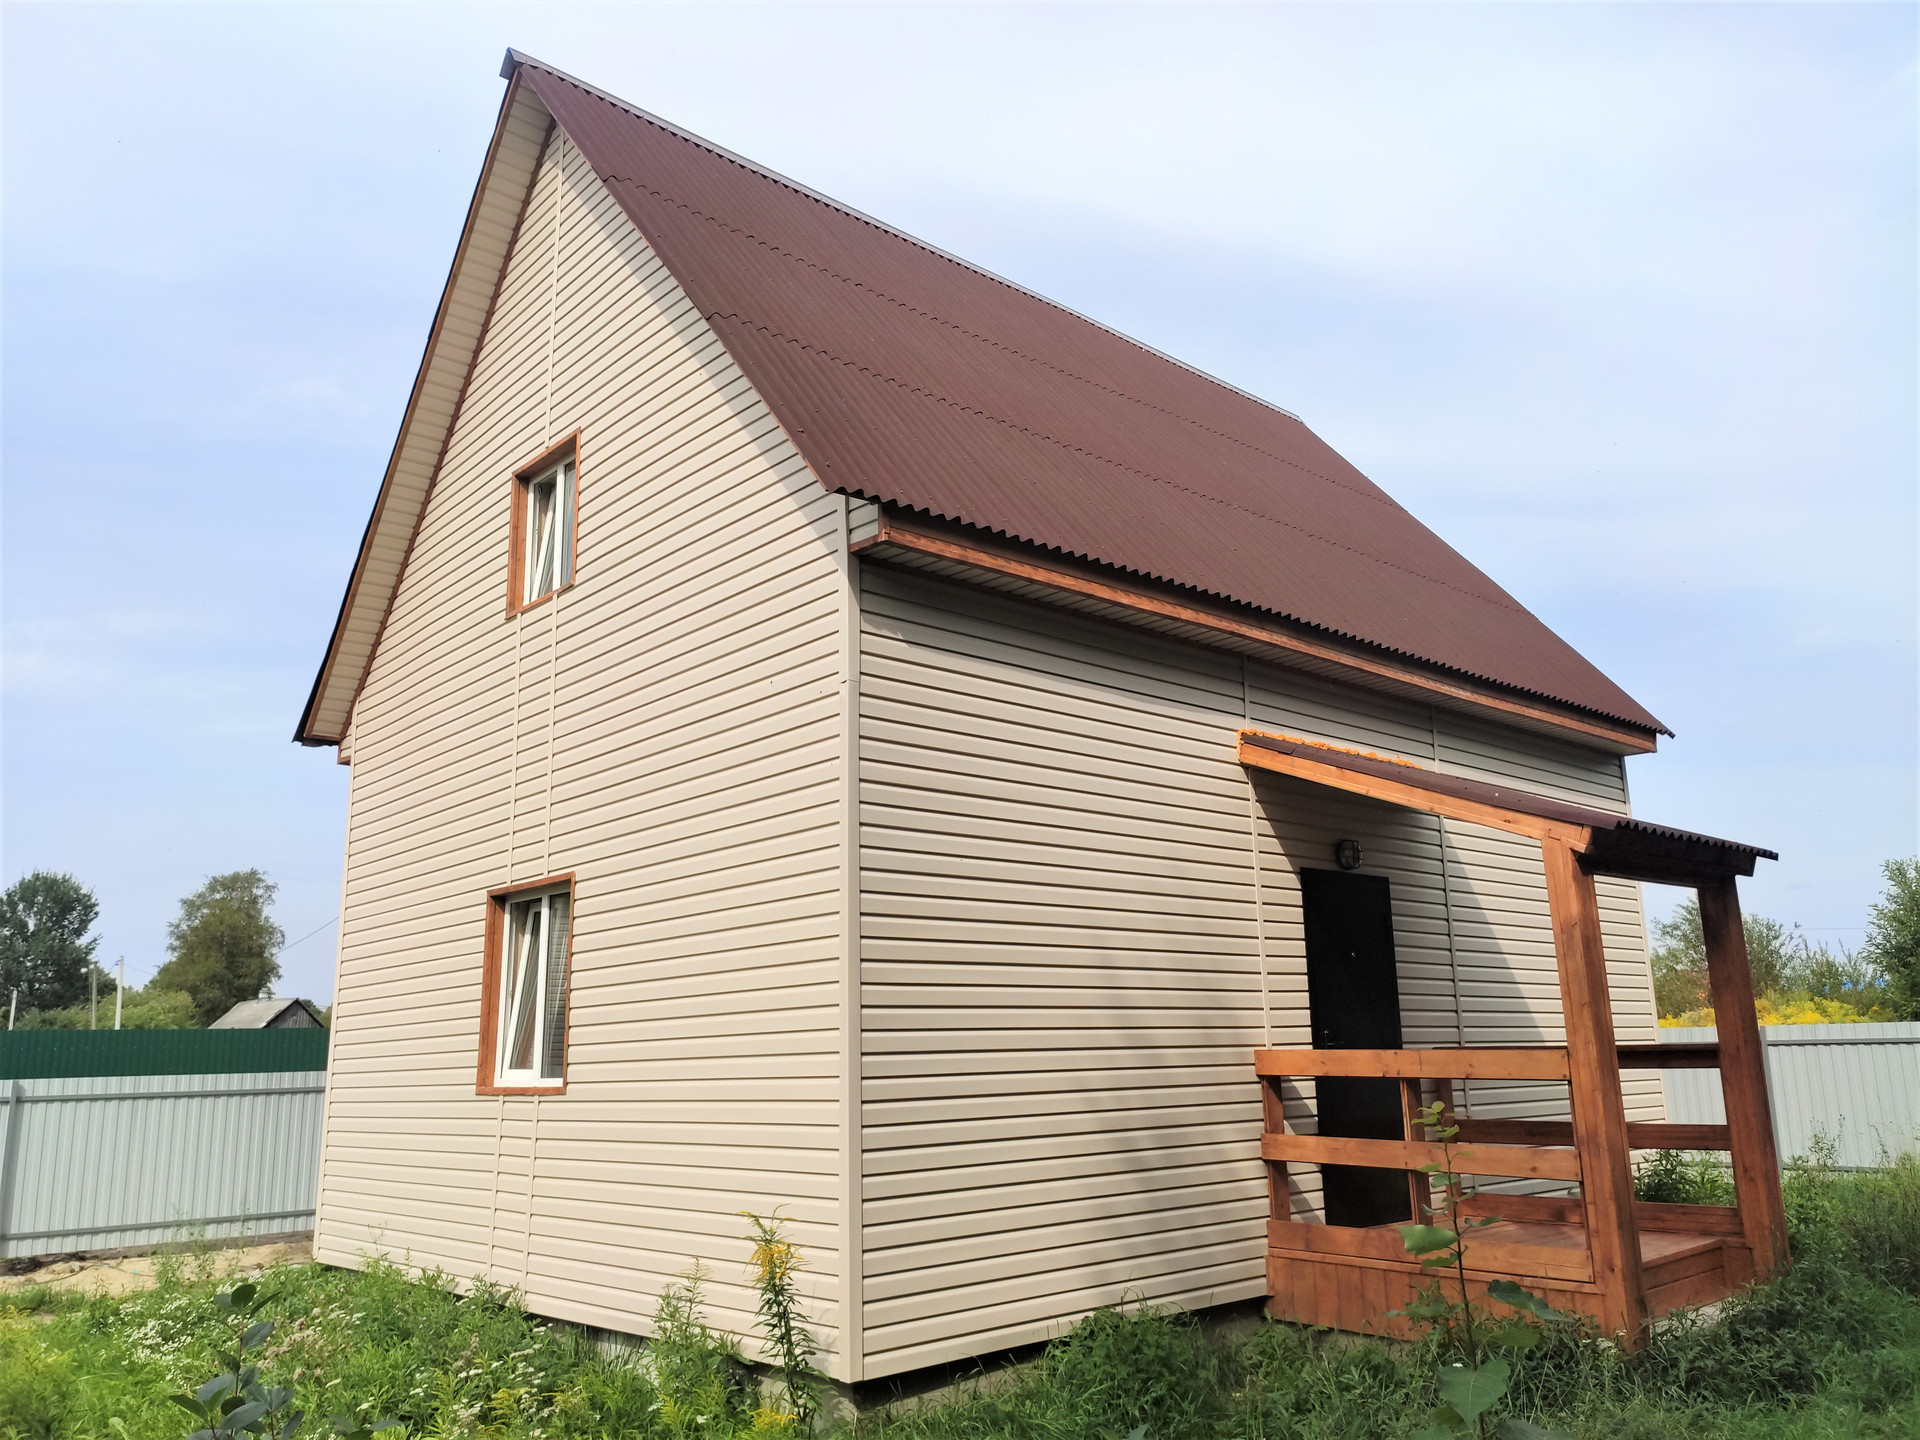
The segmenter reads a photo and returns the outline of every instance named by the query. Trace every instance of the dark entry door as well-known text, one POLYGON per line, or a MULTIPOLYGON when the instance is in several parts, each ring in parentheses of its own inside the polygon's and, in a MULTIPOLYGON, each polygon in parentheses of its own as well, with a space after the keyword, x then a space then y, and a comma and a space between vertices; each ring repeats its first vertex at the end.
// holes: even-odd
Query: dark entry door
MULTIPOLYGON (((1336 1049, 1398 1049, 1402 1042, 1389 882, 1385 877, 1308 869, 1300 871, 1313 1047, 1336 1049)), ((1316 1081, 1319 1133, 1332 1137, 1405 1139, 1398 1083, 1391 1079, 1328 1077, 1316 1081)), ((1331 1225, 1367 1226, 1410 1221, 1412 1204, 1405 1172, 1329 1165, 1322 1167, 1326 1220, 1331 1225)))

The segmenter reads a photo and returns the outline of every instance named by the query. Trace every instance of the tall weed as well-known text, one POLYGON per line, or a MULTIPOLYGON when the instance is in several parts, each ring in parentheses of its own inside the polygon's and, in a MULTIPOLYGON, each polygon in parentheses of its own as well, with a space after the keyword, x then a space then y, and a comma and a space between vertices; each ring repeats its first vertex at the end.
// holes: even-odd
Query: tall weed
POLYGON ((1816 1137, 1808 1155, 1789 1162, 1783 1178, 1783 1197, 1789 1225, 1790 1244, 1795 1256, 1828 1260, 1911 1295, 1920 1296, 1920 1155, 1906 1153, 1873 1171, 1843 1171, 1834 1164, 1835 1146, 1826 1137, 1816 1137))

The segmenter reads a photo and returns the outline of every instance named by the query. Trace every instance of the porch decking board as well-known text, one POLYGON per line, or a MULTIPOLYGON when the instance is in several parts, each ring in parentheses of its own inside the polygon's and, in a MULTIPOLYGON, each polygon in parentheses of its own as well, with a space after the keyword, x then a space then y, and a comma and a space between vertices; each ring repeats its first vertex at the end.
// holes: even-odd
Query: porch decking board
POLYGON ((1669 1231, 1740 1237, 1743 1231, 1738 1208, 1731 1206, 1685 1205, 1637 1201, 1634 1210, 1636 1224, 1643 1233, 1669 1231))
MULTIPOLYGON (((1267 1313, 1274 1318, 1314 1326, 1392 1336, 1408 1334, 1404 1320, 1392 1316, 1432 1282, 1452 1278, 1423 1268, 1405 1253, 1394 1226, 1355 1229, 1276 1220, 1270 1224, 1267 1313)), ((1492 1280, 1513 1279, 1557 1308, 1607 1324, 1609 1309, 1602 1285, 1590 1278, 1583 1226, 1542 1221, 1503 1222, 1476 1232, 1469 1240, 1468 1292, 1481 1303, 1492 1280)), ((1655 1231, 1638 1236, 1649 1314, 1658 1317, 1678 1308, 1703 1305, 1732 1295, 1752 1278, 1749 1253, 1740 1239, 1719 1233, 1655 1231)))
MULTIPOLYGON (((1404 1319, 1390 1312, 1404 1309, 1433 1280, 1430 1274, 1380 1262, 1305 1255, 1282 1257, 1276 1252, 1269 1260, 1269 1316, 1311 1326, 1403 1338, 1411 1332, 1404 1319), (1279 1302, 1283 1296, 1290 1299, 1284 1307, 1279 1302)), ((1598 1299, 1595 1287, 1574 1282, 1534 1282, 1527 1287, 1555 1307, 1569 1312, 1594 1314, 1598 1299)), ((1485 1303, 1487 1284, 1501 1277, 1469 1274, 1468 1288, 1477 1303, 1485 1303)))
MULTIPOLYGON (((1593 1278, 1582 1240, 1563 1241, 1556 1235, 1526 1234, 1508 1238, 1495 1233, 1505 1227, 1490 1227, 1475 1234, 1469 1245, 1470 1270, 1494 1275, 1537 1274, 1558 1279, 1589 1281, 1593 1278)), ((1373 1260, 1395 1265, 1410 1263, 1399 1232, 1393 1227, 1351 1228, 1278 1220, 1269 1222, 1270 1250, 1329 1258, 1373 1260)), ((1536 1226, 1534 1231, 1548 1231, 1558 1227, 1536 1226)))
POLYGON ((1730 1291, 1727 1280, 1724 1241, 1694 1253, 1686 1254, 1647 1268, 1648 1298, 1650 1310, 1657 1316, 1683 1306, 1697 1306, 1725 1298, 1730 1291))

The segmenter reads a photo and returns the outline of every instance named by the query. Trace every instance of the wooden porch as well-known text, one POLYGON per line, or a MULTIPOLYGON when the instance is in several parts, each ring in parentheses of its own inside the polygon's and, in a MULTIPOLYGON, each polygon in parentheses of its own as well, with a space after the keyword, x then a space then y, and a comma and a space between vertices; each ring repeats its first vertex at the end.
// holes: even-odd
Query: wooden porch
POLYGON ((1415 1109, 1439 1100, 1451 1115, 1455 1082, 1513 1080, 1566 1084, 1570 1120, 1456 1119, 1450 1169, 1464 1176, 1545 1181, 1576 1192, 1565 1196, 1478 1193, 1462 1207, 1465 1215, 1497 1221, 1467 1234, 1465 1256, 1470 1288, 1509 1278, 1634 1345, 1651 1317, 1724 1298, 1787 1263, 1785 1225, 1764 1069, 1735 883, 1771 852, 1308 742, 1246 730, 1239 739, 1242 764, 1538 840, 1541 848, 1565 1025, 1565 1045, 1495 1048, 1255 1051, 1265 1104, 1264 1156, 1270 1176, 1267 1312, 1276 1318, 1361 1332, 1401 1334, 1405 1323, 1393 1316, 1437 1277, 1407 1253, 1395 1225, 1353 1227, 1292 1219, 1287 1168, 1292 1163, 1405 1171, 1414 1219, 1430 1199, 1421 1164, 1446 1162, 1446 1151, 1415 1122, 1415 1109), (1699 1047, 1616 1044, 1594 883, 1597 874, 1694 887, 1699 895, 1720 1044, 1699 1047), (1292 1133, 1285 1119, 1286 1085, 1322 1077, 1384 1078, 1398 1081, 1403 1134, 1393 1139, 1292 1133), (1631 1153, 1656 1148, 1725 1151, 1730 1157, 1737 1203, 1727 1207, 1651 1204, 1632 1198, 1631 1153), (1728 1121, 1719 1127, 1628 1122, 1622 1095, 1623 1070, 1718 1068, 1728 1121))

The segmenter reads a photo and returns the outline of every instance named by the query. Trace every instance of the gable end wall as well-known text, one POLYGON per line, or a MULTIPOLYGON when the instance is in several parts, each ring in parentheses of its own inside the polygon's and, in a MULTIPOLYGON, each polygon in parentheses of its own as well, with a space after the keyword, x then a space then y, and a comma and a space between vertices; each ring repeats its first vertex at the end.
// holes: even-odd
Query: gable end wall
POLYGON ((461 413, 356 713, 332 1075, 324 1142, 316 1255, 347 1266, 372 1253, 520 1289, 534 1312, 644 1334, 661 1287, 698 1257, 711 1268, 710 1318, 735 1334, 753 1333, 740 1210, 782 1211, 809 1252, 809 1308, 830 1348, 838 1336, 842 1127, 843 755, 847 614, 844 501, 823 491, 716 339, 563 134, 545 154, 461 413), (567 1093, 540 1097, 475 1094, 485 896, 490 889, 567 871, 576 875, 567 1093), (517 617, 504 615, 511 471, 576 427, 581 433, 577 584, 517 617))

